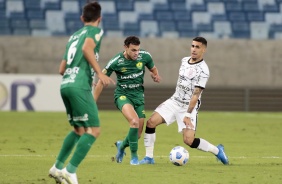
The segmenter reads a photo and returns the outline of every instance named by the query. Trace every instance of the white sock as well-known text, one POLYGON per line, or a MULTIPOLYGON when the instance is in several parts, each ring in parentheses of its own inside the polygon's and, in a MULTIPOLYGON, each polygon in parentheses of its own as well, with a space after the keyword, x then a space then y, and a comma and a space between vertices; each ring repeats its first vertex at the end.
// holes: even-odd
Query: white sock
POLYGON ((219 151, 218 148, 207 141, 201 138, 200 139, 200 143, 197 149, 207 152, 210 152, 214 154, 215 155, 217 155, 219 151))
POLYGON ((154 144, 156 139, 156 135, 155 133, 151 134, 149 134, 145 133, 144 138, 144 143, 146 152, 146 156, 152 158, 153 158, 154 144))

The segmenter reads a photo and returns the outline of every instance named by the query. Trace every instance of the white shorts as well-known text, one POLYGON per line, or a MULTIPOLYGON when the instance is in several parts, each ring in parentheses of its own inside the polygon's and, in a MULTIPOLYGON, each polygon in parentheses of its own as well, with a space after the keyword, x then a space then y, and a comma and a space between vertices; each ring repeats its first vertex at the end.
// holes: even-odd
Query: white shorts
MULTIPOLYGON (((167 99, 167 100, 158 106, 155 110, 157 112, 163 117, 167 125, 169 125, 175 122, 176 121, 178 125, 178 132, 182 132, 183 129, 187 127, 186 126, 183 121, 184 117, 188 107, 186 108, 180 107, 177 103, 170 99, 167 99)), ((194 126, 193 130, 196 130, 197 121, 197 117, 198 111, 195 107, 191 114, 191 121, 194 126)))

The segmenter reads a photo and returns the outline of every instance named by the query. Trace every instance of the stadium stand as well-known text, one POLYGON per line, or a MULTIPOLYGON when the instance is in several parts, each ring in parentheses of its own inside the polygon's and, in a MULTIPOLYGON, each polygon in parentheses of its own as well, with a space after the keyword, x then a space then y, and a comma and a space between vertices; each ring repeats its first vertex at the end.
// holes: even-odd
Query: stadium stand
MULTIPOLYGON (((103 8, 102 13, 103 17, 101 26, 104 30, 106 36, 125 36, 133 34, 143 37, 160 37, 164 36, 181 37, 189 37, 197 35, 204 35, 213 38, 233 38, 256 39, 281 39, 282 31, 282 0, 101 0, 99 1, 103 8)), ((87 0, 0 0, 0 35, 34 35, 38 36, 61 35, 70 35, 77 29, 82 26, 79 17, 83 6, 87 0)))

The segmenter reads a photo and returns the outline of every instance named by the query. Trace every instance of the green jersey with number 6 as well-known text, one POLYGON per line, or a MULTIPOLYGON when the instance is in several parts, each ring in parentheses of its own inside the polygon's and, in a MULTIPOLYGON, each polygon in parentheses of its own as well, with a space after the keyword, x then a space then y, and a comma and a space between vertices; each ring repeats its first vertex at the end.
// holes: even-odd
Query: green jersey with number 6
POLYGON ((144 50, 140 50, 137 60, 129 60, 124 57, 123 52, 119 53, 112 58, 108 63, 104 69, 104 73, 109 76, 114 72, 116 73, 117 81, 117 85, 115 91, 115 98, 117 98, 122 95, 125 95, 129 97, 143 97, 144 95, 144 89, 143 82, 144 84, 145 65, 148 69, 152 69, 155 66, 151 56, 150 53, 144 50))
POLYGON ((76 32, 70 37, 66 46, 66 50, 64 56, 64 60, 66 60, 66 67, 61 84, 61 88, 72 87, 88 90, 91 90, 94 74, 94 70, 83 55, 82 48, 86 38, 92 38, 96 45, 95 49, 93 51, 96 57, 97 62, 99 58, 99 52, 101 43, 103 36, 103 30, 97 27, 92 26, 88 25, 89 26, 85 26, 76 32))

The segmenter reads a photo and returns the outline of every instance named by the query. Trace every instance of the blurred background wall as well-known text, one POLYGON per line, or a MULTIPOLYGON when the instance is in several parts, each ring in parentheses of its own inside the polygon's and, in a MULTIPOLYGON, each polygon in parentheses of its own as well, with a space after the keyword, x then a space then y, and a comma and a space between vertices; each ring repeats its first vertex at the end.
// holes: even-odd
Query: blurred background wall
MULTIPOLYGON (((147 109, 153 109, 162 101, 172 95, 178 75, 178 71, 181 58, 189 55, 192 38, 196 36, 204 36, 208 41, 208 48, 205 58, 210 68, 211 76, 203 96, 202 110, 281 111, 282 105, 282 63, 281 59, 282 53, 281 49, 282 43, 282 0, 100 0, 99 2, 102 6, 102 21, 101 26, 104 30, 105 36, 101 47, 100 62, 102 68, 112 56, 123 49, 123 39, 129 35, 138 35, 141 39, 141 46, 151 53, 163 79, 161 84, 154 84, 148 76, 145 77, 147 109)), ((83 26, 79 19, 85 0, 0 0, 0 73, 21 74, 57 74, 59 65, 69 36, 76 30, 83 26)), ((99 102, 100 108, 105 109, 114 109, 112 95, 112 87, 106 89, 99 102)))

